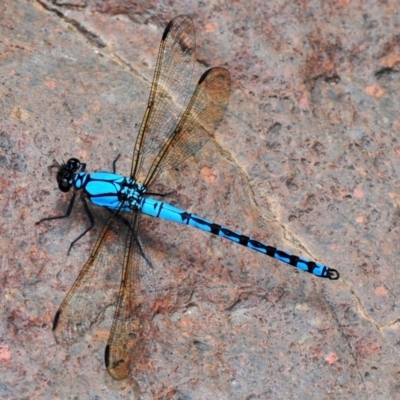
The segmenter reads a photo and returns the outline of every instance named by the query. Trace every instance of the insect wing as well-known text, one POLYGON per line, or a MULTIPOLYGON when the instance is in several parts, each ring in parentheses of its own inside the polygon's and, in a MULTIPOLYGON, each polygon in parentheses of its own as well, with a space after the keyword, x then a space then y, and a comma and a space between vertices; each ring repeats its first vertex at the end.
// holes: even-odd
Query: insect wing
POLYGON ((131 365, 134 361, 138 360, 142 353, 144 343, 146 339, 146 328, 150 329, 149 322, 152 316, 152 306, 155 294, 155 289, 152 285, 151 272, 152 266, 143 253, 143 248, 138 238, 138 231, 140 214, 135 213, 131 221, 132 230, 129 230, 126 238, 123 268, 120 290, 112 327, 106 348, 105 355, 105 361, 108 372, 115 379, 122 380, 129 374, 131 365))
POLYGON ((194 61, 195 43, 195 29, 192 19, 186 15, 182 15, 173 19, 168 25, 164 32, 161 42, 147 109, 135 144, 131 172, 131 177, 140 180, 143 171, 147 171, 165 142, 172 133, 182 113, 182 109, 185 102, 190 84, 194 61))
POLYGON ((221 67, 216 67, 206 71, 201 78, 186 110, 174 132, 162 148, 150 169, 144 183, 146 187, 150 186, 161 172, 175 167, 187 158, 195 153, 206 143, 216 130, 222 119, 226 111, 229 101, 231 81, 229 71, 221 67))
MULTIPOLYGON (((131 229, 120 221, 121 217, 113 214, 107 220, 98 238, 90 256, 58 310, 53 321, 53 330, 56 340, 60 344, 71 344, 88 331, 94 323, 100 322, 103 318, 105 309, 114 304, 119 304, 118 295, 118 287, 121 281, 121 266, 126 264, 123 259, 126 245, 123 240, 124 234, 127 238, 132 234, 131 229)), ((148 285, 145 290, 148 296, 146 304, 150 311, 152 306, 151 289, 148 285)), ((150 284, 151 276, 144 279, 143 284, 150 284)), ((136 227, 140 215, 133 213, 131 218, 137 218, 136 227)), ((147 273, 151 274, 151 268, 146 268, 147 273)), ((137 255, 136 261, 142 255, 137 255)))
POLYGON ((73 342, 90 328, 92 324, 100 319, 106 307, 116 301, 116 283, 120 277, 120 271, 115 270, 115 266, 112 262, 108 262, 110 255, 107 250, 109 246, 107 242, 115 242, 112 239, 113 233, 112 229, 113 221, 112 215, 106 223, 102 230, 90 256, 80 273, 78 277, 59 308, 55 316, 53 323, 53 329, 55 337, 58 343, 63 344, 68 344, 73 342))

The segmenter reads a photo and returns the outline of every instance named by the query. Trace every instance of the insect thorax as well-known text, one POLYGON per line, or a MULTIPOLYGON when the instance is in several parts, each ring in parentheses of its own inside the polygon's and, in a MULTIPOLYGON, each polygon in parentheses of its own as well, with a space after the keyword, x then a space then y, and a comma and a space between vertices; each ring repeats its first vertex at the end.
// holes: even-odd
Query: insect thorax
POLYGON ((120 210, 126 212, 138 209, 143 195, 146 191, 145 188, 134 180, 111 172, 100 171, 89 174, 81 172, 75 175, 74 185, 77 190, 83 189, 89 200, 94 204, 101 207, 106 207, 113 210, 120 210))
POLYGON ((145 188, 134 180, 129 178, 124 178, 120 185, 120 189, 118 192, 118 200, 123 204, 123 208, 128 208, 132 210, 137 210, 141 202, 143 194, 146 192, 145 188))

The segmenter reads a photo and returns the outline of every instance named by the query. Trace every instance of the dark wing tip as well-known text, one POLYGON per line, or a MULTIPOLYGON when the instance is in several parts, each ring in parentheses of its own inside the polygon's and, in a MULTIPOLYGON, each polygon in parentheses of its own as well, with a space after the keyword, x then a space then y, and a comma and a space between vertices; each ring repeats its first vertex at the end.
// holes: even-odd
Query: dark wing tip
POLYGON ((110 346, 108 343, 105 349, 105 365, 107 369, 108 372, 113 379, 118 380, 122 380, 126 378, 129 374, 129 363, 124 359, 120 359, 120 360, 116 362, 112 362, 112 366, 111 364, 110 357, 110 346))
POLYGON ((171 20, 168 24, 164 31, 162 38, 162 40, 163 42, 166 38, 172 26, 174 20, 171 20))
POLYGON ((163 34, 162 36, 162 40, 163 42, 166 38, 171 29, 174 24, 180 23, 185 20, 190 20, 193 24, 191 17, 187 15, 179 15, 170 21, 165 29, 163 34))
POLYGON ((202 75, 199 80, 198 83, 199 85, 203 82, 213 69, 213 68, 206 70, 202 75))
POLYGON ((224 79, 229 81, 230 84, 230 74, 228 70, 226 68, 222 67, 214 67, 205 71, 198 81, 198 85, 200 85, 210 74, 223 77, 224 79))
POLYGON ((107 343, 107 345, 105 349, 105 365, 108 370, 110 363, 110 347, 107 343))
POLYGON ((58 310, 54 317, 53 321, 52 330, 55 331, 57 327, 60 315, 60 311, 58 310))

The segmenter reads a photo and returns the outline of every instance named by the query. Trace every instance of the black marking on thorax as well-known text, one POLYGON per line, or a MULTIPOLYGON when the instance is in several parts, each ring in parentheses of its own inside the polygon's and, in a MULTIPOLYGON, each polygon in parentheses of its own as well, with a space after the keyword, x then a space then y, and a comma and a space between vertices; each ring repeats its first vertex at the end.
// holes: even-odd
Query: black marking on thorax
POLYGON ((140 185, 135 181, 125 178, 121 184, 120 182, 121 189, 117 192, 118 200, 126 206, 133 210, 137 210, 141 201, 142 197, 146 190, 142 185, 140 185))

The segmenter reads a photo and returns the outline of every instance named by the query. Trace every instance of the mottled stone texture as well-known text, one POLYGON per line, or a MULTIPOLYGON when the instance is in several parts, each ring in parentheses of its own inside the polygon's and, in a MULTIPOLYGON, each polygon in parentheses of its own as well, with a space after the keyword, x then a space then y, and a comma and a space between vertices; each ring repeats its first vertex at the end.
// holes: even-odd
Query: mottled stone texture
MULTIPOLYGON (((398 0, 278 1, 192 1, 20 0, 2 0, 0 6, 0 251, 0 399, 115 399, 119 398, 166 399, 396 399, 400 392, 400 234, 400 10, 398 0), (133 368, 131 378, 121 382, 112 381, 104 368, 103 357, 113 309, 77 343, 67 348, 56 345, 51 328, 52 318, 91 250, 98 230, 81 240, 67 257, 68 244, 89 224, 79 203, 70 219, 34 227, 39 218, 65 212, 71 195, 59 192, 46 166, 73 156, 87 163, 90 170, 109 169, 114 158, 120 152, 119 172, 128 173, 134 140, 145 109, 161 36, 168 21, 182 12, 192 15, 197 29, 197 52, 193 83, 208 66, 225 65, 232 74, 233 85, 229 111, 213 140, 182 166, 161 176, 160 191, 178 190, 169 200, 180 206, 279 247, 321 261, 342 272, 339 282, 321 280, 234 244, 187 227, 143 218, 143 238, 155 268, 153 272, 158 294, 151 332, 141 359, 133 368)), ((94 210, 99 227, 105 213, 94 210)))

